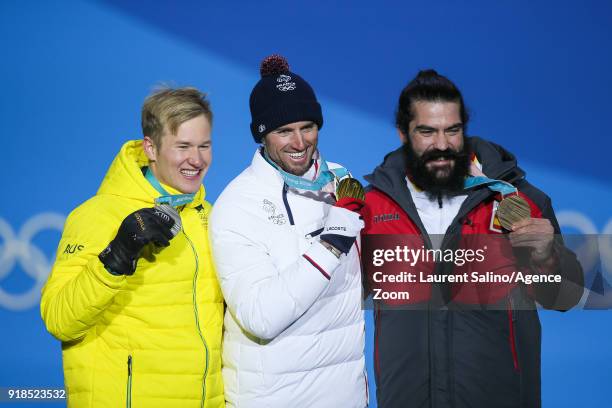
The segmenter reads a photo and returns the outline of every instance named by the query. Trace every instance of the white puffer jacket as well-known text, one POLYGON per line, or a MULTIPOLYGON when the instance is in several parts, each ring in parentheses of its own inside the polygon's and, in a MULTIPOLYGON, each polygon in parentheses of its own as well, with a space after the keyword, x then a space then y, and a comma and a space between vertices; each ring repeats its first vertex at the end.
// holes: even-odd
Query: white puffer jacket
MULTIPOLYGON (((284 188, 284 181, 278 172, 257 151, 250 166, 228 185, 215 204, 212 214, 210 232, 217 271, 227 306, 224 323, 223 372, 226 399, 229 407, 245 408, 283 407, 301 408, 350 407, 362 408, 367 406, 367 384, 364 362, 364 320, 361 305, 362 287, 358 252, 356 246, 339 260, 320 243, 318 237, 333 199, 327 192, 307 192, 284 188), (329 275, 329 280, 319 268, 329 275)), ((330 169, 339 167, 328 162, 330 169)))

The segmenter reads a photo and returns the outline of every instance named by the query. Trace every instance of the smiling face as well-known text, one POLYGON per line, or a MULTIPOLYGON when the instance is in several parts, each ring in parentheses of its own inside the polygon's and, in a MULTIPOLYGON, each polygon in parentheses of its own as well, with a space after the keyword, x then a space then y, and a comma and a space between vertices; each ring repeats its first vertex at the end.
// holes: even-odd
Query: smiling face
POLYGON ((310 167, 312 163, 312 159, 317 147, 318 137, 318 127, 314 122, 308 121, 301 121, 282 126, 270 132, 264 137, 263 142, 266 151, 271 160, 277 164, 280 168, 289 173, 299 176, 303 175, 310 167))
POLYGON ((412 104, 413 118, 409 124, 407 136, 400 132, 400 136, 405 143, 408 159, 408 171, 414 183, 423 190, 432 192, 449 191, 455 191, 463 188, 463 180, 467 174, 469 154, 464 146, 463 124, 461 120, 459 103, 442 101, 417 101, 412 104))
POLYGON ((156 178, 161 182, 183 193, 193 193, 197 192, 212 160, 211 135, 211 126, 205 115, 200 115, 182 123, 178 128, 176 134, 164 134, 161 139, 161 146, 156 146, 151 137, 145 136, 143 142, 143 146, 150 163, 151 170, 156 178))

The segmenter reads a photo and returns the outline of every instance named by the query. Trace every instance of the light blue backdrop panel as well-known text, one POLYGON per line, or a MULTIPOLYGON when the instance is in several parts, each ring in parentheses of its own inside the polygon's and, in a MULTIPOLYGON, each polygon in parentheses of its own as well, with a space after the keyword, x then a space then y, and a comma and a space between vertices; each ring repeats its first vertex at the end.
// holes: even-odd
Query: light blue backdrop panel
MULTIPOLYGON (((608 162, 590 163, 609 156, 608 123, 610 81, 604 73, 612 72, 612 64, 597 45, 610 42, 610 29, 600 24, 610 16, 599 16, 588 25, 588 7, 599 10, 600 2, 586 2, 573 6, 564 3, 563 16, 575 9, 577 26, 546 25, 554 31, 544 33, 534 16, 518 19, 525 24, 517 28, 505 20, 499 33, 493 29, 486 37, 462 37, 461 30, 437 25, 435 15, 409 14, 409 5, 403 5, 407 23, 416 19, 419 26, 437 33, 429 43, 421 37, 419 62, 411 65, 410 58, 402 54, 403 76, 393 69, 392 89, 377 95, 387 114, 357 101, 358 93, 347 99, 343 88, 332 81, 367 81, 359 98, 369 98, 367 90, 388 73, 384 66, 396 63, 392 60, 344 67, 300 57, 300 41, 277 46, 272 37, 257 47, 245 42, 243 55, 254 56, 249 61, 242 60, 239 41, 230 52, 206 47, 178 31, 101 2, 0 2, 0 78, 4 79, 0 107, 2 151, 0 180, 4 190, 0 211, 0 386, 62 387, 61 345, 46 332, 38 311, 39 291, 52 263, 63 220, 74 207, 94 194, 114 155, 126 139, 140 137, 139 118, 141 103, 154 84, 164 81, 179 85, 193 85, 209 93, 215 114, 213 133, 214 161, 205 181, 209 199, 213 202, 225 185, 249 163, 256 147, 249 133, 248 95, 257 79, 259 59, 273 50, 287 54, 295 70, 313 83, 323 107, 326 122, 319 139, 324 157, 342 163, 359 177, 370 172, 399 142, 392 125, 393 107, 402 86, 426 63, 459 82, 474 114, 469 132, 495 140, 514 150, 523 150, 536 139, 544 164, 531 151, 520 163, 531 181, 550 195, 566 232, 612 234, 612 192, 608 162), (517 62, 521 69, 498 54, 490 60, 485 52, 479 56, 479 45, 488 50, 498 41, 509 48, 515 28, 532 69, 527 71, 525 61, 517 62), (531 74, 544 71, 565 78, 586 78, 589 88, 560 88, 541 96, 531 74), (496 95, 490 88, 496 81, 507 81, 515 86, 511 93, 496 95), (519 101, 515 109, 495 109, 497 98, 519 101), (550 66, 549 56, 559 58, 560 46, 571 64, 550 66), (463 60, 457 48, 469 41, 470 64, 463 60), (558 104, 569 105, 576 115, 557 115, 558 104), (434 44, 440 52, 456 56, 450 59, 435 58, 434 44), (453 34, 444 46, 439 29, 453 34), (532 112, 539 112, 549 122, 541 124, 532 112), (529 48, 526 37, 533 38, 537 48, 529 48), (595 56, 590 61, 585 46, 595 56), (338 71, 345 75, 329 79, 338 71), (529 87, 519 87, 528 78, 529 87), (520 129, 520 137, 509 130, 520 129), (544 131, 550 122, 554 130, 544 131)), ((543 403, 545 407, 607 406, 612 374, 612 314, 608 311, 574 311, 567 313, 541 312, 543 331, 542 360, 543 403)), ((526 3, 501 5, 502 9, 463 2, 468 8, 456 23, 468 27, 470 12, 480 19, 504 14, 504 6, 513 18, 535 12, 526 3)), ((240 29, 231 17, 254 9, 227 6, 226 24, 215 21, 216 32, 207 32, 206 16, 196 20, 207 36, 231 36, 240 29)), ((251 16, 296 38, 306 37, 297 12, 284 11, 292 20, 266 19, 264 14, 251 16)), ((355 30, 354 40, 363 39, 356 25, 344 22, 338 14, 336 27, 326 14, 323 35, 351 40, 345 30, 355 30)), ((372 373, 372 315, 367 311, 367 369, 372 373)), ((343 54, 334 41, 319 43, 322 55, 343 54)), ((369 375, 372 405, 376 407, 373 375, 369 375)), ((399 53, 409 41, 398 35, 396 46, 399 53)), ((377 39, 371 37, 363 47, 375 47, 377 39)), ((355 61, 355 56, 346 54, 346 60, 355 61)), ((354 42, 346 47, 358 49, 354 42)))

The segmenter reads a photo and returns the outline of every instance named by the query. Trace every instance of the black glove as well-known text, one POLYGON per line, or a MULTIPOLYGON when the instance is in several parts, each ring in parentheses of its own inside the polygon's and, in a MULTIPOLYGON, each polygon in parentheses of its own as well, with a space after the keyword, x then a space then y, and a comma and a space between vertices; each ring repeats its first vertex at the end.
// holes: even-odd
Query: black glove
POLYGON ((334 206, 330 208, 323 231, 320 236, 320 240, 330 244, 342 253, 347 255, 361 230, 364 226, 364 222, 360 218, 360 214, 356 212, 348 210, 339 206, 334 206))
POLYGON ((137 261, 144 246, 151 242, 157 246, 161 247, 165 247, 169 245, 169 241, 173 236, 171 229, 175 222, 169 215, 155 208, 143 208, 132 213, 123 220, 115 237, 105 249, 98 256, 108 271, 114 275, 132 275, 136 268, 137 261))

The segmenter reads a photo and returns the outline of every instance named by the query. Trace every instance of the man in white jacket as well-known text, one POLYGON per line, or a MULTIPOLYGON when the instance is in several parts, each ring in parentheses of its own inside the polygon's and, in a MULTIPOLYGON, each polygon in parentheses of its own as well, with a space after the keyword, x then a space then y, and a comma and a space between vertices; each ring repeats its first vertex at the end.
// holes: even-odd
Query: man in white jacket
MULTIPOLYGON (((349 173, 341 166, 324 161, 317 149, 318 132, 323 124, 321 108, 312 89, 306 81, 290 70, 285 58, 275 55, 264 59, 261 68, 261 78, 251 93, 250 104, 252 118, 251 131, 259 146, 250 166, 229 184, 216 202, 211 218, 211 236, 216 267, 226 303, 223 355, 223 372, 226 399, 228 407, 362 408, 367 406, 367 382, 364 363, 364 323, 361 305, 362 292, 358 236, 363 224, 358 212, 339 206, 334 195, 337 182, 349 173)), ((345 207, 357 210, 359 202, 345 207)))

